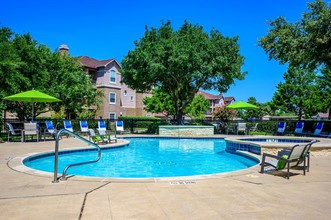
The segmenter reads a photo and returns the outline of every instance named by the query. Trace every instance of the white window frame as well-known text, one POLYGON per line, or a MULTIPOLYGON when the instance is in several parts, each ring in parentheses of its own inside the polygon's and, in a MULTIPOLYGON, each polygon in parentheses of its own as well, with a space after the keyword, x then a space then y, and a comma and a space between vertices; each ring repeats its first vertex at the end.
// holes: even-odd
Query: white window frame
POLYGON ((124 90, 123 95, 126 96, 127 96, 127 90, 124 90))
POLYGON ((109 104, 116 104, 116 93, 114 92, 110 92, 109 95, 109 104), (113 102, 111 102, 111 94, 114 94, 114 97, 115 101, 113 102))
POLYGON ((133 102, 134 102, 134 96, 132 94, 130 97, 130 101, 133 102))
POLYGON ((110 70, 110 73, 109 82, 113 84, 116 84, 116 71, 114 70, 110 70), (114 77, 112 77, 112 74, 114 74, 114 77), (111 80, 114 79, 114 81, 111 80))
POLYGON ((115 121, 116 117, 116 112, 109 112, 109 118, 111 121, 112 119, 110 115, 113 114, 114 116, 113 120, 114 119, 115 121))

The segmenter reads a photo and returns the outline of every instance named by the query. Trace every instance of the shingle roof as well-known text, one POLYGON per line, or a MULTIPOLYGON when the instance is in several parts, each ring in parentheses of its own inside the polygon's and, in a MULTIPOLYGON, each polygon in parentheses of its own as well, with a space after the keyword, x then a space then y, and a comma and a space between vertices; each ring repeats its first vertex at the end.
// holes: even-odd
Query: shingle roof
POLYGON ((211 100, 218 100, 222 98, 223 97, 222 94, 216 95, 215 95, 205 92, 199 90, 197 93, 198 94, 202 94, 206 99, 211 100))
POLYGON ((230 101, 229 102, 233 100, 235 100, 235 98, 231 96, 232 97, 224 97, 224 101, 226 102, 230 101))
POLYGON ((111 58, 113 59, 101 60, 97 60, 93 58, 91 58, 87 56, 81 56, 77 57, 79 58, 82 65, 89 68, 93 68, 96 69, 96 68, 105 66, 111 62, 115 60, 115 59, 111 58))

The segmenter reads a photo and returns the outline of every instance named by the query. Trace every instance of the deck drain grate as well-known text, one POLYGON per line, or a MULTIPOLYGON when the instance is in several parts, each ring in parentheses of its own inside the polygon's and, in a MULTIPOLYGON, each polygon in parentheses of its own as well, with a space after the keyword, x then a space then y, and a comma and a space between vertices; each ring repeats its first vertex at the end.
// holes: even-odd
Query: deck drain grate
POLYGON ((192 184, 196 184, 196 182, 194 181, 173 181, 175 182, 170 182, 170 185, 183 185, 192 184))

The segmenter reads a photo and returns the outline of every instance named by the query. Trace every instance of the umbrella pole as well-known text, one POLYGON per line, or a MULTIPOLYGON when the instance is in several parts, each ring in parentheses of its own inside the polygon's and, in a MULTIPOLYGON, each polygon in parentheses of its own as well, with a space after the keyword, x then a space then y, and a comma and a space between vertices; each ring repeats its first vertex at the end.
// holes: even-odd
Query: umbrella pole
POLYGON ((34 122, 34 102, 32 102, 32 114, 31 121, 34 122))

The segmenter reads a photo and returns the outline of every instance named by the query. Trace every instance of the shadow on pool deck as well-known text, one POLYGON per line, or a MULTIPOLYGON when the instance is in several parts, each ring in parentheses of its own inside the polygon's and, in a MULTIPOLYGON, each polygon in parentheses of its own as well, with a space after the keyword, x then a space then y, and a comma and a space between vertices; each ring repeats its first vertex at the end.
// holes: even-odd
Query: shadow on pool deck
MULTIPOLYGON (((54 150, 54 142, 43 142, 15 143, 6 143, 0 144, 0 153, 1 157, 0 168, 1 177, 0 182, 0 219, 7 219, 143 219, 276 219, 331 219, 331 196, 331 157, 320 154, 312 157, 310 172, 304 177, 299 170, 299 175, 292 176, 290 181, 278 175, 258 173, 259 166, 242 171, 220 175, 216 177, 192 180, 185 182, 188 184, 173 184, 180 181, 166 180, 162 181, 134 183, 130 182, 112 182, 105 180, 95 180, 91 179, 79 180, 75 177, 59 183, 52 183, 52 178, 30 175, 12 170, 7 164, 12 158, 34 152, 54 150)), ((64 138, 61 142, 61 148, 80 146, 80 142, 73 138, 64 138)))

